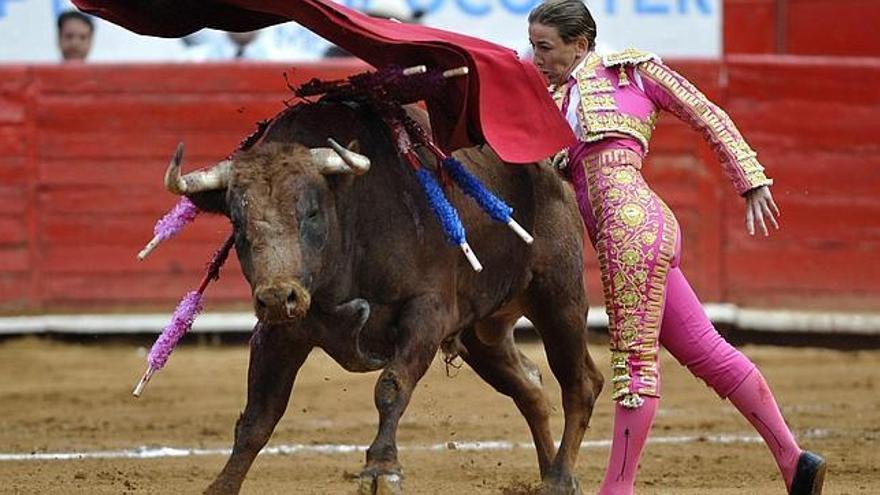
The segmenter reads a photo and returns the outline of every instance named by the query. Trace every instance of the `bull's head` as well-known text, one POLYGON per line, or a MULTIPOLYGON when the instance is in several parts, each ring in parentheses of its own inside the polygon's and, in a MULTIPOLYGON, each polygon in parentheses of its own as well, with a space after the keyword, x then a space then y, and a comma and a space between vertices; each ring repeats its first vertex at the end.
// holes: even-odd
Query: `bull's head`
POLYGON ((333 241, 336 207, 331 183, 341 181, 340 175, 363 174, 370 168, 370 159, 355 152, 358 143, 353 140, 346 149, 331 139, 329 148, 309 148, 298 143, 264 142, 206 169, 181 176, 182 146, 178 148, 165 174, 165 185, 170 192, 190 197, 200 206, 229 215, 235 230, 235 247, 243 272, 251 287, 256 315, 260 320, 273 322, 303 318, 309 308, 316 274, 321 272, 325 252, 333 241))

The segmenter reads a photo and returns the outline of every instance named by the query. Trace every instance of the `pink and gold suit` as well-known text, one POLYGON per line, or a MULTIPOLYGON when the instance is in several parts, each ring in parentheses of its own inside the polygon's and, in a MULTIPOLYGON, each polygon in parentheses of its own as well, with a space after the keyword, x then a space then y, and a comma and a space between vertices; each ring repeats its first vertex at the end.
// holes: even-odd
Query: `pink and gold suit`
POLYGON ((567 82, 551 89, 554 99, 578 137, 578 144, 568 149, 565 174, 575 188, 579 206, 590 238, 597 251, 601 271, 611 335, 612 365, 612 398, 630 409, 642 405, 642 396, 660 397, 658 348, 660 344, 725 398, 755 369, 752 363, 721 338, 710 322, 679 268, 680 236, 677 220, 669 208, 647 185, 640 172, 659 110, 667 110, 702 133, 715 150, 724 170, 740 195, 759 186, 771 184, 753 152, 727 115, 684 78, 663 64, 655 54, 630 49, 603 58, 591 52, 575 69, 567 82))

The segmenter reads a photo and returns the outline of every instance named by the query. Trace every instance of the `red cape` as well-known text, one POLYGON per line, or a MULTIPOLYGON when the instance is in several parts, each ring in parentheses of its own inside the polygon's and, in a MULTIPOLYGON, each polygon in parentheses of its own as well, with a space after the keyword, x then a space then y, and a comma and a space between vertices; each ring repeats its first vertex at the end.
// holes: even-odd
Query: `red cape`
POLYGON ((230 31, 247 31, 293 20, 376 67, 394 64, 404 66, 424 65, 445 69, 468 65, 471 74, 445 85, 443 92, 427 100, 435 139, 440 147, 447 151, 487 142, 505 161, 519 163, 536 161, 574 143, 575 138, 547 92, 543 79, 531 63, 520 61, 514 51, 480 39, 423 26, 373 18, 329 0, 72 0, 78 8, 141 34, 165 37, 180 37, 206 27, 230 31))

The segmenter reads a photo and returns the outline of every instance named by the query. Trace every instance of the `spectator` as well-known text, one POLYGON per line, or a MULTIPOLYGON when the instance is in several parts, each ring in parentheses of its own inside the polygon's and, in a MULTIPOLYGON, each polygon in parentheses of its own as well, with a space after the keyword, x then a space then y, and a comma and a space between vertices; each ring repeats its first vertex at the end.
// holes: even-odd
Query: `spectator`
POLYGON ((420 9, 413 9, 410 3, 404 0, 373 0, 365 12, 368 16, 379 18, 395 20, 404 23, 419 23, 425 12, 420 9))
POLYGON ((58 43, 63 62, 80 62, 85 61, 91 49, 94 31, 94 25, 92 21, 88 16, 76 11, 65 11, 57 17, 58 43))
POLYGON ((183 59, 194 61, 218 61, 241 60, 271 60, 277 58, 274 54, 274 48, 263 31, 229 32, 205 31, 197 37, 184 38, 184 43, 188 45, 183 59))
POLYGON ((246 32, 228 32, 227 37, 232 43, 234 50, 233 59, 258 58, 262 58, 254 56, 258 54, 247 56, 249 47, 252 51, 259 45, 253 44, 259 35, 259 31, 250 31, 246 32))

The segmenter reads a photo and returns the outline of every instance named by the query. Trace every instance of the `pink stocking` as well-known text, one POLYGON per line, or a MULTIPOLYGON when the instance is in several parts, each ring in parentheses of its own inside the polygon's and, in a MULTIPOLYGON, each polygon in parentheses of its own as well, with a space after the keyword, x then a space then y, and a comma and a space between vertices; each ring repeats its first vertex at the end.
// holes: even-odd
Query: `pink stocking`
POLYGON ((801 451, 789 428, 785 422, 772 393, 760 371, 754 369, 750 375, 728 396, 729 400, 752 425, 761 436, 770 450, 782 474, 786 487, 790 487, 801 451))
POLYGON ((669 271, 667 282, 667 295, 660 337, 661 344, 681 363, 689 368, 692 373, 703 380, 723 398, 727 398, 753 426, 763 438, 777 463, 787 487, 790 486, 797 463, 800 450, 784 420, 773 396, 760 372, 748 358, 724 340, 713 327, 680 269, 675 268, 669 271))
POLYGON ((610 456, 604 480, 598 495, 631 495, 634 491, 634 484, 638 469, 639 460, 652 426, 659 403, 659 398, 643 396, 644 402, 640 407, 634 409, 624 407, 615 402, 614 431, 610 456))

